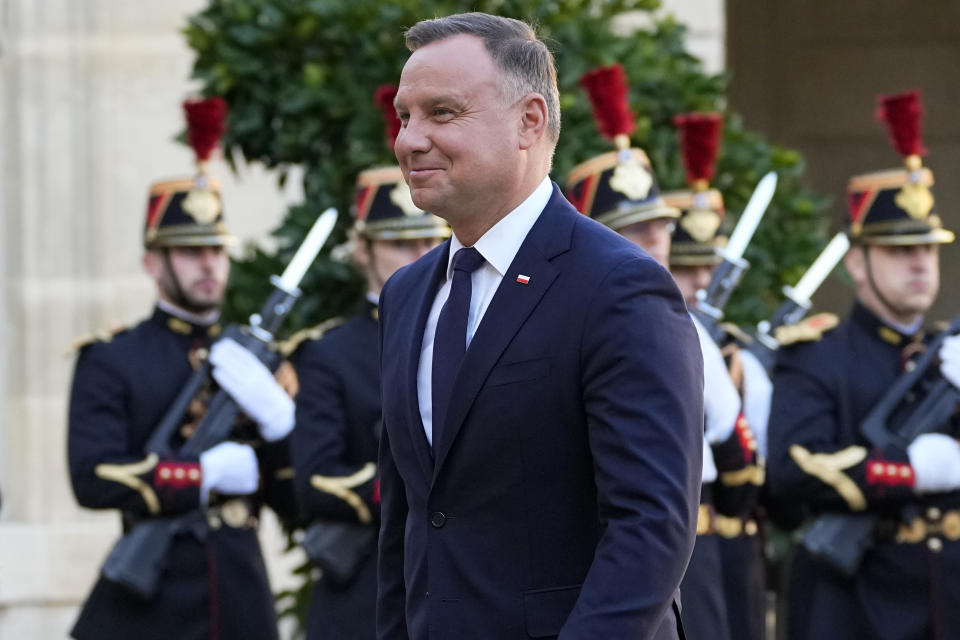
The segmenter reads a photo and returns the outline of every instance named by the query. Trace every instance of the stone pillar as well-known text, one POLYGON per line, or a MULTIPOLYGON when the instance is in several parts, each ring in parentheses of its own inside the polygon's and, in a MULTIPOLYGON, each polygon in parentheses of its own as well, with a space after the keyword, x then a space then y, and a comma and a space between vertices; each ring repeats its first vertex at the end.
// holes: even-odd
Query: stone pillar
MULTIPOLYGON (((106 552, 119 530, 116 512, 96 513, 78 508, 69 487, 65 461, 66 405, 74 358, 67 353, 74 337, 120 323, 131 323, 149 313, 154 297, 153 285, 140 268, 142 224, 150 181, 193 174, 192 152, 172 139, 184 126, 180 104, 193 87, 189 81, 192 55, 179 32, 187 15, 202 8, 203 0, 168 0, 161 2, 42 0, 10 0, 0 12, 0 209, 4 221, 0 228, 0 311, 4 338, 0 344, 0 491, 4 500, 0 526, 0 638, 64 639, 106 552)), ((284 194, 277 189, 274 177, 257 167, 243 167, 235 177, 221 159, 212 163, 211 172, 223 181, 226 215, 233 230, 244 239, 261 239, 280 221, 288 202, 302 200, 296 175, 284 194)), ((268 544, 278 557, 282 546, 273 538, 268 544)))
MULTIPOLYGON (((725 69, 726 61, 725 51, 726 41, 725 1, 683 0, 662 0, 660 10, 652 17, 662 17, 670 14, 687 29, 685 45, 688 51, 703 61, 705 71, 709 73, 719 73, 725 69)), ((652 15, 648 12, 637 11, 624 14, 618 22, 617 27, 628 32, 637 28, 649 26, 652 15)))

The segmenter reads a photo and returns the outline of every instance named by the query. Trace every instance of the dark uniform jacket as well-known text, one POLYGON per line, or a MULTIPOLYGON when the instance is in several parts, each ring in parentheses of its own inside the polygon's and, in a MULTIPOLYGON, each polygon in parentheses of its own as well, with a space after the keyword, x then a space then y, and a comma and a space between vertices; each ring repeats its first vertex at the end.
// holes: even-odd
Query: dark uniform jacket
MULTIPOLYGON (((220 328, 194 326, 157 308, 151 318, 126 331, 83 347, 77 360, 70 400, 68 450, 70 473, 74 492, 81 506, 97 509, 117 509, 122 512, 125 531, 144 518, 184 514, 200 508, 201 469, 196 459, 161 459, 144 453, 144 445, 193 371, 190 359, 209 346, 220 328)), ((209 525, 204 542, 189 533, 175 537, 157 596, 147 603, 101 576, 85 604, 72 634, 80 640, 239 640, 267 640, 278 637, 274 605, 254 525, 261 501, 266 499, 281 516, 291 516, 294 508, 289 478, 288 441, 262 444, 251 421, 235 430, 236 439, 255 446, 260 462, 262 494, 240 498, 213 497, 205 517, 209 525)))
MULTIPOLYGON (((744 583, 750 570, 747 554, 741 551, 743 545, 756 543, 756 524, 749 519, 751 507, 762 471, 759 465, 754 435, 741 411, 729 436, 723 441, 710 444, 712 457, 717 473, 716 480, 704 483, 701 488, 696 545, 681 586, 682 615, 685 632, 689 638, 711 638, 715 640, 754 640, 754 636, 745 635, 741 622, 746 614, 745 607, 752 602, 753 591, 748 592, 744 583)), ((723 393, 726 387, 706 384, 705 393, 723 393)), ((705 408, 710 406, 709 399, 705 399, 705 408)))
MULTIPOLYGON (((375 530, 379 521, 379 498, 376 465, 380 423, 377 307, 368 302, 363 311, 339 326, 321 325, 315 339, 306 340, 296 350, 292 359, 297 370, 302 392, 297 397, 297 424, 292 439, 292 457, 296 472, 295 486, 302 514, 308 525, 319 520, 345 522, 368 526, 375 530)), ((375 636, 376 573, 375 551, 376 543, 373 538, 355 575, 344 585, 323 577, 313 590, 307 619, 308 640, 349 638, 353 640, 371 639, 375 636)))
POLYGON ((870 512, 882 517, 875 541, 852 580, 843 578, 811 559, 802 548, 798 552, 791 579, 791 638, 827 639, 916 640, 957 637, 960 626, 960 551, 960 514, 956 510, 960 493, 919 496, 913 492, 913 473, 906 451, 891 447, 881 451, 871 447, 859 429, 864 418, 903 371, 905 363, 922 347, 922 336, 906 336, 881 322, 874 314, 858 303, 849 317, 819 340, 781 349, 776 367, 770 422, 768 481, 772 499, 803 510, 808 518, 825 512, 870 512))
MULTIPOLYGON (((728 333, 722 348, 731 375, 743 401, 743 417, 734 434, 742 450, 749 453, 743 457, 743 463, 720 472, 713 492, 720 517, 717 532, 723 576, 722 585, 726 607, 730 638, 736 640, 764 640, 766 624, 766 570, 763 546, 763 515, 759 505, 760 491, 765 477, 765 462, 758 452, 755 427, 766 428, 766 424, 755 425, 750 411, 751 403, 758 402, 750 394, 755 394, 769 406, 769 400, 761 391, 770 380, 757 380, 758 376, 766 376, 757 367, 745 368, 742 360, 755 357, 745 352, 744 344, 736 342, 740 336, 728 333)), ((714 448, 715 459, 726 461, 731 454, 728 442, 714 448)))

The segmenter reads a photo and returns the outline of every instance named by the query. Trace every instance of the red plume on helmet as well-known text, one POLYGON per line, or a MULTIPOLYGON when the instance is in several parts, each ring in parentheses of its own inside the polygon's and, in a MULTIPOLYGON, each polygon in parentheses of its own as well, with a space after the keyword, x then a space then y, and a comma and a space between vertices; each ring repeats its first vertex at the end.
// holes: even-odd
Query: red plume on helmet
POLYGON ((187 100, 182 104, 187 122, 187 138, 190 145, 194 150, 198 164, 202 164, 208 161, 225 130, 226 111, 226 102, 220 96, 206 99, 192 100, 187 100))
POLYGON ((385 84, 377 88, 374 95, 374 102, 381 110, 384 122, 384 131, 387 147, 392 150, 394 146, 401 127, 401 123, 396 113, 394 102, 398 89, 397 85, 389 85, 385 84))
POLYGON ((714 176, 716 162, 722 128, 722 116, 718 113, 690 113, 676 115, 673 120, 678 131, 685 169, 686 180, 695 190, 705 190, 714 176))
POLYGON ((629 147, 629 136, 636 128, 635 119, 628 106, 626 77, 622 65, 616 64, 594 69, 583 74, 580 79, 580 84, 587 92, 593 109, 593 113, 599 130, 602 135, 612 140, 621 148, 629 147))
POLYGON ((908 159, 908 164, 914 163, 919 167, 919 158, 928 152, 923 145, 921 133, 921 123, 923 111, 918 90, 902 93, 882 96, 878 97, 877 119, 886 124, 892 141, 895 148, 904 158, 908 159), (910 156, 917 157, 914 161, 909 160, 910 156))

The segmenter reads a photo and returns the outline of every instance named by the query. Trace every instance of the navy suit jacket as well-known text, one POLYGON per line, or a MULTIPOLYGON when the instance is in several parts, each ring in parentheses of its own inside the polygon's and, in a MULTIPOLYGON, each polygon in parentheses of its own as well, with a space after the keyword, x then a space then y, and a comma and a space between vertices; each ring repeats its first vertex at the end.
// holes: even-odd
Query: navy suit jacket
POLYGON ((426 319, 447 268, 449 241, 393 276, 381 294, 381 360, 384 430, 380 450, 382 521, 379 553, 378 638, 385 639, 502 640, 540 638, 630 640, 683 638, 676 621, 676 593, 694 545, 702 456, 702 362, 697 335, 671 276, 642 250, 605 227, 576 212, 554 184, 554 194, 523 243, 478 326, 453 387, 446 423, 431 452, 418 409, 417 371, 426 319), (530 277, 526 285, 515 280, 520 273, 530 277))

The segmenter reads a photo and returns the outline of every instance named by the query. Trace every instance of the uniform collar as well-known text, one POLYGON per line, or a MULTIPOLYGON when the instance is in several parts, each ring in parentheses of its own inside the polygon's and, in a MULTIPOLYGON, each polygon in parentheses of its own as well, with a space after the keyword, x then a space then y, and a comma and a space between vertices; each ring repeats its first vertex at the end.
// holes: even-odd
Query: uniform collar
POLYGON ((861 302, 857 301, 851 314, 853 319, 870 333, 885 343, 897 347, 901 347, 912 341, 923 339, 923 320, 918 321, 914 327, 895 326, 886 322, 865 306, 861 302))
POLYGON ((368 316, 377 322, 379 319, 379 296, 370 292, 367 292, 361 313, 368 316))
POLYGON ((163 301, 158 301, 153 314, 153 320, 175 334, 200 338, 216 338, 221 332, 222 328, 219 322, 219 311, 204 317, 189 313, 163 301))

